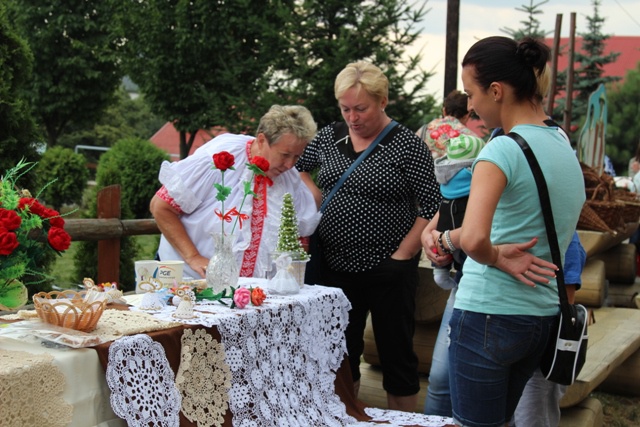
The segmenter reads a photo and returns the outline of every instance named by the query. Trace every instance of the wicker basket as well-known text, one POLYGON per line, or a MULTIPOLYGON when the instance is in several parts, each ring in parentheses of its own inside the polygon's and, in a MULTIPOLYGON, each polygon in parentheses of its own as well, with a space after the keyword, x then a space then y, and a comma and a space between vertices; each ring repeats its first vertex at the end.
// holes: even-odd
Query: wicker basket
POLYGON ((637 223, 640 218, 640 201, 622 200, 624 207, 622 213, 622 218, 625 223, 637 223))
POLYGON ((614 234, 617 232, 610 228, 590 206, 589 204, 585 203, 581 211, 578 222, 577 227, 578 229, 596 231, 606 232, 614 234))
POLYGON ((87 291, 53 291, 51 292, 41 292, 34 295, 33 300, 36 311, 41 321, 62 327, 69 328, 85 332, 90 332, 95 328, 105 308, 106 304, 106 300, 96 301, 87 304, 84 299, 87 291))

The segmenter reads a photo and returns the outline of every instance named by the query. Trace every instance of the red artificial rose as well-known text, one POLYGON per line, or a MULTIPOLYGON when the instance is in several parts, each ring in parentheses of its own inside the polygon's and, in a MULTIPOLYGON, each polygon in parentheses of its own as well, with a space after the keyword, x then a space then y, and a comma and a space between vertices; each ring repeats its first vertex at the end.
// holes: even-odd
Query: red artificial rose
POLYGON ((223 172, 228 169, 233 167, 235 159, 233 155, 227 151, 223 151, 213 155, 213 162, 216 168, 223 172))
POLYGON ((251 303, 256 306, 258 306, 262 305, 262 304, 266 298, 266 296, 262 289, 258 287, 251 289, 251 303))
POLYGON ((71 238, 69 234, 62 228, 56 227, 51 227, 48 233, 48 241, 52 248, 58 251, 62 251, 67 250, 70 246, 71 242, 71 238))
POLYGON ((52 227, 54 227, 63 228, 65 223, 64 219, 63 218, 59 216, 59 212, 53 209, 47 208, 46 207, 43 216, 43 218, 48 219, 52 227))
POLYGON ((255 165, 264 172, 268 171, 270 166, 269 161, 264 158, 265 157, 258 156, 254 156, 251 161, 252 162, 250 163, 255 165))
POLYGON ((19 245, 16 234, 15 233, 4 228, 0 228, 0 255, 10 255, 19 245))
POLYGON ((36 199, 32 198, 21 198, 19 202, 18 209, 24 209, 28 206, 30 212, 39 216, 44 217, 47 208, 40 204, 36 199))
POLYGON ((17 230, 20 227, 22 219, 15 211, 2 208, 0 208, 0 227, 2 227, 9 231, 17 230))

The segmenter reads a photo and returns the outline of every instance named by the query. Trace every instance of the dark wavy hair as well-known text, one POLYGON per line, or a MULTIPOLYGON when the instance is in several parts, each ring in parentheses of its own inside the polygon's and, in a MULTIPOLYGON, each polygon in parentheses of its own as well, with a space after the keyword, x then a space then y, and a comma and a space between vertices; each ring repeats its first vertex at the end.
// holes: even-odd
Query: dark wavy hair
POLYGON ((458 90, 454 90, 450 92, 444 100, 443 105, 446 115, 450 115, 458 119, 464 118, 463 117, 468 114, 468 110, 467 106, 468 98, 467 94, 463 93, 458 90))
POLYGON ((538 83, 537 79, 544 73, 546 64, 550 55, 550 48, 540 41, 527 37, 518 42, 507 37, 493 36, 481 40, 475 43, 466 54, 462 62, 462 66, 473 66, 475 70, 475 79, 479 86, 487 90, 492 82, 504 82, 513 87, 516 100, 521 101, 535 99, 539 92, 537 87, 538 83))

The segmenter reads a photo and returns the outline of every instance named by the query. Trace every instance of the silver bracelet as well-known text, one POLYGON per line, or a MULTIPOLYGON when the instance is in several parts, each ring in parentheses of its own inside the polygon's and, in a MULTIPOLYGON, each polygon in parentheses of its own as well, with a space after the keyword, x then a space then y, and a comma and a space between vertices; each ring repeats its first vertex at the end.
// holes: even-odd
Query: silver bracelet
POLYGON ((454 246, 450 237, 450 230, 446 230, 445 232, 444 230, 444 237, 445 241, 451 252, 452 252, 458 249, 454 246))

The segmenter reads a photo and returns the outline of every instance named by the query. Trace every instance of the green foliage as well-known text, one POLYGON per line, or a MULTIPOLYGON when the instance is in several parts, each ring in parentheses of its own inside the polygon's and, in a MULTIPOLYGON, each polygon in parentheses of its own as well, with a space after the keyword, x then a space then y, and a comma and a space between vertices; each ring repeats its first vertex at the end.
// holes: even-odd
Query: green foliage
POLYGON ((253 130, 257 124, 254 120, 263 115, 269 105, 262 95, 266 89, 274 61, 285 48, 281 34, 294 0, 233 0, 222 2, 206 0, 144 0, 137 2, 119 2, 116 14, 119 18, 117 27, 125 44, 124 64, 130 77, 140 88, 154 113, 166 120, 173 122, 177 130, 181 132, 181 157, 186 157, 194 140, 186 141, 186 132, 193 137, 198 129, 207 129, 220 123, 235 131, 253 130))
POLYGON ((111 31, 111 0, 98 1, 70 0, 5 0, 10 14, 10 19, 19 33, 28 43, 38 66, 34 67, 33 74, 26 91, 39 124, 45 129, 49 146, 54 146, 70 123, 93 123, 113 100, 113 94, 121 78, 116 52, 118 47, 111 31))
POLYGON ((150 218, 149 202, 160 186, 157 176, 161 163, 169 158, 167 154, 147 140, 132 138, 117 141, 110 150, 101 156, 96 178, 98 189, 110 185, 119 184, 121 188, 121 205, 123 209, 123 218, 150 218))
POLYGON ((522 5, 520 8, 516 7, 515 10, 527 13, 527 19, 519 22, 523 26, 519 29, 515 30, 508 27, 502 28, 499 30, 507 34, 515 40, 519 40, 527 36, 539 39, 544 39, 551 31, 546 32, 540 29, 540 22, 536 17, 536 15, 540 15, 545 12, 539 8, 550 0, 544 0, 536 3, 532 0, 530 0, 529 5, 522 5))
POLYGON ((289 48, 280 57, 278 66, 282 71, 273 83, 282 101, 299 100, 311 111, 319 125, 323 126, 341 118, 334 94, 334 82, 337 75, 348 63, 361 59, 368 60, 380 67, 390 80, 389 115, 411 128, 417 129, 430 116, 435 104, 433 97, 425 93, 426 84, 432 73, 419 69, 420 54, 406 58, 406 48, 417 40, 420 31, 416 27, 427 13, 426 2, 420 1, 417 5, 404 0, 305 0, 296 7, 294 19, 290 20, 282 31, 289 36, 289 48))
MULTIPOLYGON (((73 148, 77 145, 85 145, 103 147, 111 147, 117 140, 128 138, 149 138, 166 122, 152 113, 143 97, 131 98, 121 85, 116 92, 116 101, 113 105, 109 106, 97 121, 86 126, 75 124, 69 125, 67 132, 59 138, 59 145, 66 147, 73 148)), ((85 153, 90 162, 97 163, 99 156, 96 152, 89 151, 85 153)))
POLYGON ((640 62, 635 69, 628 71, 622 84, 613 84, 609 86, 607 91, 608 105, 608 120, 606 140, 606 151, 612 161, 617 172, 626 176, 629 160, 635 156, 637 147, 640 146, 640 62))
POLYGON ((293 202, 292 195, 289 193, 285 193, 281 212, 281 219, 276 247, 276 251, 282 253, 286 252, 296 254, 300 260, 305 260, 309 259, 307 252, 303 249, 300 241, 300 237, 298 229, 298 223, 295 208, 293 202))
POLYGON ((41 196, 45 202, 59 212, 63 204, 81 204, 84 191, 89 175, 84 155, 75 153, 71 149, 60 147, 53 147, 45 152, 42 157, 36 168, 39 187, 45 188, 41 196))
MULTIPOLYGON (((571 123, 585 123, 589 97, 600 85, 618 81, 621 77, 611 76, 603 77, 604 65, 615 62, 620 53, 614 52, 604 55, 606 40, 611 36, 602 34, 601 28, 606 18, 599 15, 600 0, 593 0, 594 14, 586 17, 588 22, 588 31, 578 34, 582 39, 582 52, 576 49, 575 60, 578 64, 574 73, 574 85, 573 90, 571 123)), ((566 103, 566 98, 561 98, 554 109, 554 118, 562 118, 566 103)), ((561 91, 566 89, 567 71, 559 72, 557 89, 561 91)), ((613 111, 609 109, 609 115, 613 111)))
MULTIPOLYGON (((25 41, 10 27, 6 12, 4 3, 0 3, 0 171, 8 170, 17 164, 23 157, 27 162, 37 161, 39 157, 35 145, 39 138, 36 126, 26 99, 21 94, 21 90, 29 81, 32 69, 33 57, 25 41)), ((19 183, 24 187, 33 188, 35 184, 35 178, 33 172, 21 177, 19 183)))

